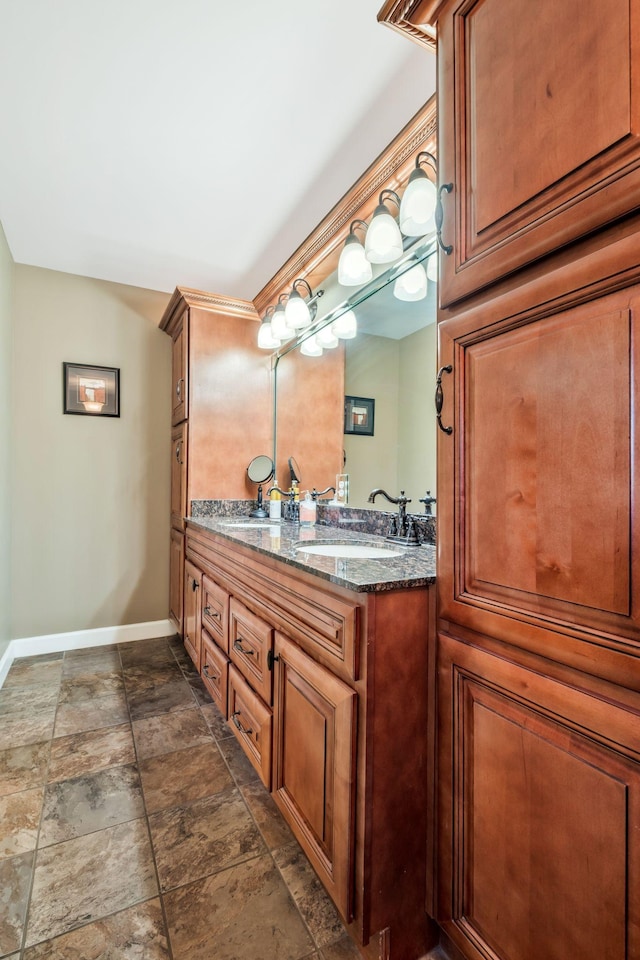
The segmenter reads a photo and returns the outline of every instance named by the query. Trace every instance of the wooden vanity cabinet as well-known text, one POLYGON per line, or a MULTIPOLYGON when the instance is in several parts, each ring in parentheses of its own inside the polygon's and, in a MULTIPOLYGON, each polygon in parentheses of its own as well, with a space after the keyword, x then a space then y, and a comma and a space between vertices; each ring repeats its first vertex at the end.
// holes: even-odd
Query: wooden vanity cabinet
POLYGON ((442 234, 444 244, 453 248, 451 255, 441 255, 439 295, 443 306, 453 303, 524 266, 640 209, 640 36, 638 30, 639 0, 567 0, 532 4, 527 0, 433 0, 419 5, 421 13, 427 5, 438 34, 438 159, 440 184, 452 184, 452 192, 442 192, 444 219, 442 234))
MULTIPOLYGON (((424 799, 433 789, 434 696, 430 686, 434 610, 429 587, 366 594, 352 591, 244 547, 187 522, 187 560, 230 596, 228 710, 229 724, 263 782, 271 789, 275 800, 357 941, 371 960, 404 960, 421 956, 436 942, 433 928, 425 909, 425 889, 433 896, 433 837, 426 827, 434 812, 424 799)), ((203 650, 208 649, 204 630, 203 650)))
POLYGON ((172 527, 170 535, 170 616, 173 622, 182 624, 183 618, 184 574, 184 533, 172 527))
POLYGON ((191 562, 185 560, 184 571, 184 645, 198 671, 200 671, 201 661, 201 621, 202 617, 201 610, 202 576, 201 570, 191 562))
POLYGON ((280 633, 275 639, 274 676, 274 753, 272 790, 275 800, 343 916, 351 917, 354 834, 355 741, 357 693, 280 633))
MULTIPOLYGON (((251 459, 269 449, 271 441, 271 386, 268 359, 257 346, 258 315, 250 302, 178 287, 174 292, 159 325, 172 339, 171 525, 173 530, 184 531, 184 518, 190 514, 192 500, 223 499, 249 499, 255 496, 255 487, 248 482, 246 470, 251 459)), ((183 578, 177 541, 172 533, 171 584, 183 578)), ((177 632, 183 634, 183 615, 173 590, 170 614, 177 632)))

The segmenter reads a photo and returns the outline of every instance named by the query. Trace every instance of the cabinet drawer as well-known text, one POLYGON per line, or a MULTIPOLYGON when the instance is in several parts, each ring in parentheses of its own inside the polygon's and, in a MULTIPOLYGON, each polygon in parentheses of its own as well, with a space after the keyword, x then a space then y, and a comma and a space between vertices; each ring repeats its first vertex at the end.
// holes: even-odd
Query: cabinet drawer
POLYGON ((234 733, 267 789, 271 787, 272 714, 272 712, 250 688, 232 663, 229 667, 229 704, 229 722, 234 733))
POLYGON ((250 684, 266 703, 271 704, 272 686, 272 674, 268 664, 268 658, 273 646, 273 627, 255 615, 234 598, 230 598, 229 633, 230 656, 232 661, 250 684))
POLYGON ((229 650, 228 625, 229 594, 214 581, 205 575, 203 579, 202 604, 202 620, 211 637, 226 654, 229 650))
POLYGON ((213 641, 207 631, 203 629, 202 633, 201 656, 201 673, 204 684, 224 717, 228 718, 228 674, 229 660, 213 641))

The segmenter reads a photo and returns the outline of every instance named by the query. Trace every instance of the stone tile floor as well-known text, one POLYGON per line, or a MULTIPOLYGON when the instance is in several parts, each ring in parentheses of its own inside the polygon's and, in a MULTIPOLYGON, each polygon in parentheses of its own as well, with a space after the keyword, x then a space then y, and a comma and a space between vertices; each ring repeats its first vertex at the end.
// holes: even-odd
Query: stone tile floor
POLYGON ((0 692, 0 957, 15 960, 347 960, 360 956, 306 858, 211 699, 177 636, 15 660, 0 692))

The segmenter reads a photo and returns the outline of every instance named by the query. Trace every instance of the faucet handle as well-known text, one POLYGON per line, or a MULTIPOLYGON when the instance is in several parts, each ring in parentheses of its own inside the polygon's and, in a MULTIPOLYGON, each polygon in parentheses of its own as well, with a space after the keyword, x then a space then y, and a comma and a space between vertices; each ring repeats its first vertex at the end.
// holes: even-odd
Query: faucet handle
POLYGON ((432 516, 432 504, 436 504, 436 498, 431 496, 430 492, 428 489, 424 498, 419 498, 419 502, 424 503, 425 507, 425 515, 432 516))

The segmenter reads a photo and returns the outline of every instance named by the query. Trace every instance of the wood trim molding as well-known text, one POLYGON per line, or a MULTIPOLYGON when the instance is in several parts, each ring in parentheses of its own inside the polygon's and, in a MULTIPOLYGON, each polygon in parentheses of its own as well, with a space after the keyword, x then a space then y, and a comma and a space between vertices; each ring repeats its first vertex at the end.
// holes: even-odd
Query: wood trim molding
POLYGON ((415 157, 421 149, 436 153, 436 99, 434 95, 409 122, 349 190, 255 297, 253 303, 258 314, 262 316, 268 305, 276 302, 278 295, 291 285, 296 278, 303 277, 315 288, 337 267, 340 248, 347 234, 351 222, 356 218, 365 219, 373 213, 380 190, 386 187, 397 189, 407 180, 415 161, 415 157))
POLYGON ((379 12, 377 17, 378 21, 407 36, 413 41, 426 46, 434 53, 436 49, 436 28, 434 24, 434 9, 438 4, 431 0, 387 0, 379 12))
POLYGON ((195 307, 227 316, 248 319, 258 322, 259 318, 252 302, 183 287, 176 287, 167 306, 159 325, 164 332, 171 333, 176 322, 188 307, 195 307))

